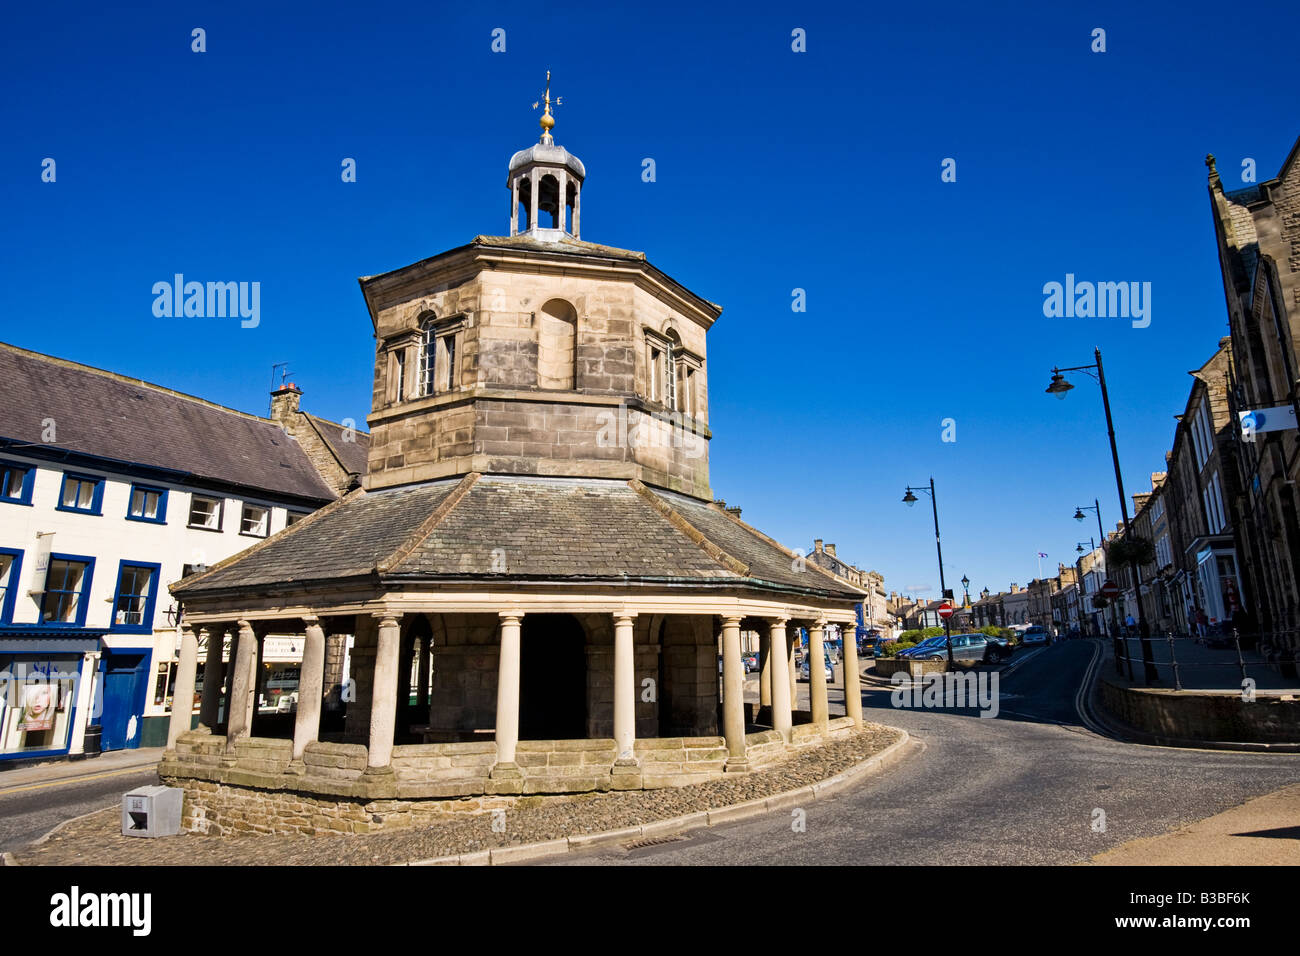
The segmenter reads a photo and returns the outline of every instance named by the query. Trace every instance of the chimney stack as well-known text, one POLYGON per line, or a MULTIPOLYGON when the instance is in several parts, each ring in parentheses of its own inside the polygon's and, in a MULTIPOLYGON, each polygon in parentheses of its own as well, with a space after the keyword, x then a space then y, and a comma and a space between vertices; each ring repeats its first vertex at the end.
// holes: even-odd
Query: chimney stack
POLYGON ((835 557, 836 555, 836 548, 835 544, 831 543, 825 545, 825 550, 828 555, 835 557))
POLYGON ((302 391, 293 383, 289 383, 271 392, 271 412, 270 416, 272 420, 283 425, 299 412, 300 402, 302 391))
POLYGON ((814 552, 823 552, 823 539, 814 539, 814 552))

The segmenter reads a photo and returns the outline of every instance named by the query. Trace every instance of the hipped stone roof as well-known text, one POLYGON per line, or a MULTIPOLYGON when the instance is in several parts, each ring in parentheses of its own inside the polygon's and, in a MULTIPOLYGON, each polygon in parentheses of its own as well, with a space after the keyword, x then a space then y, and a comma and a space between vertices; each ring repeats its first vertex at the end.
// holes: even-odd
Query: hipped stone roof
POLYGON ((798 557, 714 504, 643 485, 637 481, 470 474, 462 477, 374 491, 357 490, 253 548, 173 586, 173 593, 183 599, 238 592, 245 594, 368 579, 394 582, 539 581, 604 583, 653 582, 680 587, 741 587, 844 600, 860 600, 862 593, 798 557))

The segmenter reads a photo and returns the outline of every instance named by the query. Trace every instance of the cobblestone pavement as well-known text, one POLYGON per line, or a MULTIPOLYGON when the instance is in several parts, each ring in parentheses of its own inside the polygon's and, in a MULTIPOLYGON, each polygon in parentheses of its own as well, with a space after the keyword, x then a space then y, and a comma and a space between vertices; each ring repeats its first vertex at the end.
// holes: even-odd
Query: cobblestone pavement
POLYGON ((849 738, 797 754, 766 771, 682 788, 584 795, 579 797, 529 797, 506 813, 505 832, 493 833, 491 815, 476 815, 427 827, 367 834, 331 836, 266 836, 217 837, 186 834, 160 839, 126 838, 120 834, 120 811, 114 807, 68 823, 43 842, 20 849, 13 855, 19 865, 365 865, 401 863, 627 827, 773 795, 817 782, 844 771, 883 750, 901 736, 889 727, 870 724, 849 738))

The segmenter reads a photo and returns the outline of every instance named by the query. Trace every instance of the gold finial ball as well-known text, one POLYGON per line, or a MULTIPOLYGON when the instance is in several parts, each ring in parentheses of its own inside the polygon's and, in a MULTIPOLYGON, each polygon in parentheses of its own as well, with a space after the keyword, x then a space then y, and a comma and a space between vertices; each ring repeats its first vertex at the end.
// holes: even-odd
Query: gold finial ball
POLYGON ((540 119, 540 124, 543 129, 549 132, 555 126, 555 121, 552 115, 548 112, 542 115, 540 119))

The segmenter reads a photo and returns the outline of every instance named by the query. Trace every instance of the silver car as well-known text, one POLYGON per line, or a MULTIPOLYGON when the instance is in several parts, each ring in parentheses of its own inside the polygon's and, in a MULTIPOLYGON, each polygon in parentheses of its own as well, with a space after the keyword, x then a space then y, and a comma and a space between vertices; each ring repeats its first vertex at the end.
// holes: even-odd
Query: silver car
MULTIPOLYGON (((799 679, 803 681, 810 681, 810 676, 809 661, 810 655, 805 655, 799 669, 799 679)), ((824 657, 825 676, 828 683, 833 682, 834 678, 833 666, 829 654, 824 657)))
MULTIPOLYGON (((1003 656, 1001 647, 994 642, 990 642, 985 635, 977 633, 970 634, 956 634, 951 637, 953 661, 982 662, 999 660, 1003 656)), ((925 660, 947 660, 947 649, 945 643, 940 643, 923 655, 916 655, 925 660)))

